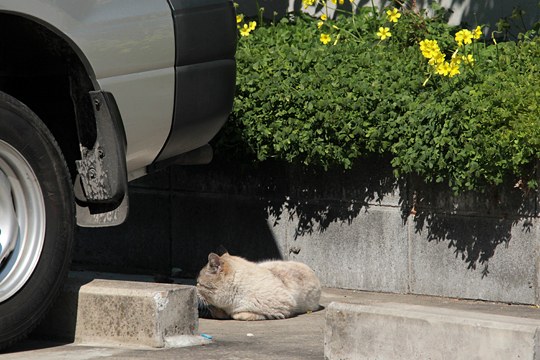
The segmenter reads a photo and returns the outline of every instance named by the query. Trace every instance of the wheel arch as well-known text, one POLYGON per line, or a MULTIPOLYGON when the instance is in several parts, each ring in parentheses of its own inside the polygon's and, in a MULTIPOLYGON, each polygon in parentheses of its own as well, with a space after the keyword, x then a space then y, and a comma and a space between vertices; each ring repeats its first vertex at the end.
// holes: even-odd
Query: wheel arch
MULTIPOLYGON (((37 114, 49 129, 58 143, 67 161, 72 177, 76 176, 75 161, 80 158, 79 141, 79 132, 76 124, 90 124, 94 122, 77 118, 83 116, 92 117, 92 112, 80 110, 88 105, 88 92, 99 89, 92 66, 76 43, 53 25, 31 16, 12 12, 0 12, 0 43, 2 47, 2 56, 0 56, 0 90, 13 96, 25 104, 37 114)), ((94 133, 91 129, 84 129, 85 134, 94 133)))

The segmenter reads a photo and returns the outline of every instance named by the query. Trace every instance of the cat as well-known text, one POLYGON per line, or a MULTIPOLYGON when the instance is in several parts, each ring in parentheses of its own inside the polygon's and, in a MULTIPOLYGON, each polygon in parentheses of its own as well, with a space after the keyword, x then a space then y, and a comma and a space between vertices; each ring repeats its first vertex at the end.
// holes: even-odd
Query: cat
POLYGON ((299 314, 318 310, 321 291, 320 282, 312 269, 303 263, 291 261, 266 261, 255 263, 238 256, 233 256, 227 252, 220 256, 211 252, 208 257, 208 263, 201 270, 197 279, 197 292, 202 303, 206 305, 212 317, 220 319, 251 320, 280 319, 288 318, 299 314))

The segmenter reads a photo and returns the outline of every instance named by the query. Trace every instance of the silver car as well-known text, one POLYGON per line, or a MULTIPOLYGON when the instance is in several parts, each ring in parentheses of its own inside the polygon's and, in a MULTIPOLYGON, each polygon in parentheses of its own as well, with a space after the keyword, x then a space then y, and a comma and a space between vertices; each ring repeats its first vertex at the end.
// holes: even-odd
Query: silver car
POLYGON ((110 226, 123 223, 128 211, 127 182, 174 163, 187 164, 207 163, 211 160, 212 152, 208 143, 223 125, 231 110, 235 84, 235 55, 237 36, 233 2, 227 0, 0 0, 0 349, 24 336, 38 324, 58 293, 69 268, 75 225, 90 227, 110 226))

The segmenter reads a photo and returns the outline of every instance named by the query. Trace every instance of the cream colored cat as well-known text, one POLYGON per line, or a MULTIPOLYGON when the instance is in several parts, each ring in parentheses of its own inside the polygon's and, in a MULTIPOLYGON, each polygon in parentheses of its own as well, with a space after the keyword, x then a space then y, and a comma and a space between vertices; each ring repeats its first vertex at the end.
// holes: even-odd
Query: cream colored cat
POLYGON ((321 290, 320 282, 311 268, 302 263, 290 261, 269 261, 254 263, 240 257, 231 255, 227 253, 221 256, 211 252, 208 257, 208 263, 200 272, 197 282, 197 288, 200 298, 208 306, 214 318, 232 318, 238 320, 250 320, 281 319, 318 309, 321 290))

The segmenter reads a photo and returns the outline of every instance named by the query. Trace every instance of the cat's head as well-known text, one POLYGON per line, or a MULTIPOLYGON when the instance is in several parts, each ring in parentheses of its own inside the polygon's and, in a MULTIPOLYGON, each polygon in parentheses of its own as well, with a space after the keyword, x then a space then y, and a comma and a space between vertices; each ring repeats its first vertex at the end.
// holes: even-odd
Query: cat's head
POLYGON ((197 279, 197 289, 200 296, 207 302, 211 304, 214 296, 220 289, 227 276, 229 269, 226 259, 227 253, 221 256, 211 252, 208 257, 208 262, 201 270, 197 279))

